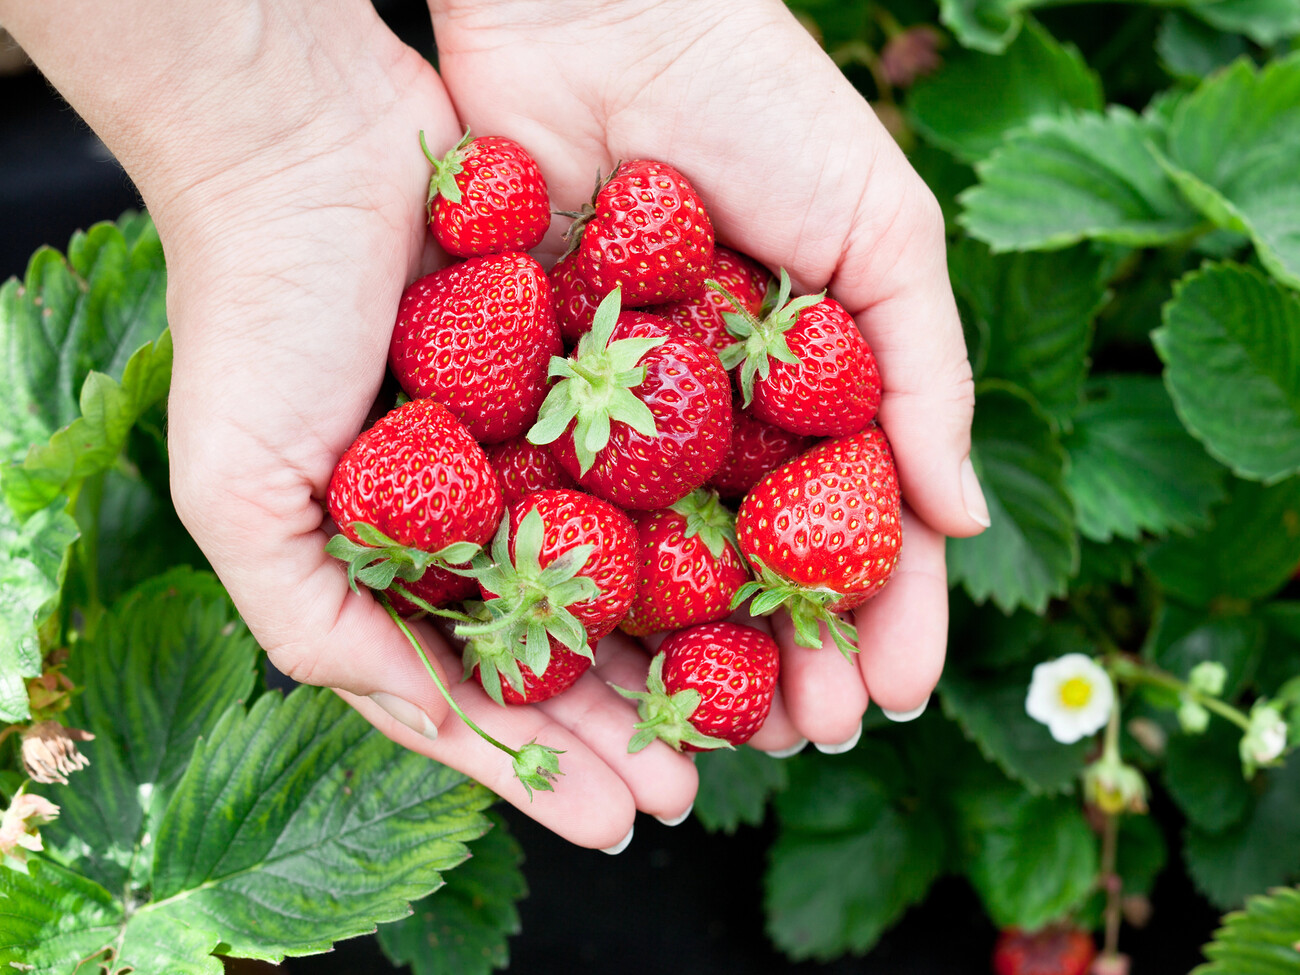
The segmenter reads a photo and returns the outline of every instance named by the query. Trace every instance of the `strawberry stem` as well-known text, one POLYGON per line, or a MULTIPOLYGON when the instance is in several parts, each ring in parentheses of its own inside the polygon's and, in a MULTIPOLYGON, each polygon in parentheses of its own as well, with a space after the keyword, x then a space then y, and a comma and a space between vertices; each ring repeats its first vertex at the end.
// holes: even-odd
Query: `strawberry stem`
POLYGON ((828 608, 844 598, 845 594, 830 589, 811 589, 783 579, 763 565, 762 561, 751 557, 749 561, 757 571, 758 579, 745 584, 732 596, 731 609, 738 609, 746 600, 753 599, 748 611, 755 616, 766 616, 783 607, 788 611, 794 628, 796 645, 818 650, 824 645, 820 629, 823 624, 845 659, 851 661, 852 655, 858 652, 856 627, 828 608))
POLYGON ((535 739, 516 750, 486 732, 472 720, 455 700, 431 663, 422 644, 385 597, 380 600, 387 612, 416 652, 429 675, 452 711, 473 731, 482 739, 511 757, 514 773, 526 790, 531 801, 534 789, 553 792, 552 782, 559 774, 558 757, 563 751, 537 744, 535 739))

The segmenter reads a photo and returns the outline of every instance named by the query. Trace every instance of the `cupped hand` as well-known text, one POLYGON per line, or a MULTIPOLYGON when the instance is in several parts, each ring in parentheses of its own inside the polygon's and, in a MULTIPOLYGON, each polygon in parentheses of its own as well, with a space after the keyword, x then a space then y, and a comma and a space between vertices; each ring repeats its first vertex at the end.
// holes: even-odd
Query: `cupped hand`
MULTIPOLYGON (((346 58, 311 53, 309 78, 283 78, 273 91, 227 92, 223 115, 185 135, 184 152, 154 149, 139 182, 162 235, 169 266, 168 310, 175 341, 175 368, 168 414, 173 492, 178 511, 231 593, 241 613, 277 668, 297 681, 334 688, 390 738, 477 778, 558 833, 581 845, 606 849, 626 836, 637 809, 674 817, 691 802, 697 780, 691 762, 662 745, 633 763, 625 751, 634 713, 594 674, 552 708, 500 708, 473 682, 460 683, 460 662, 433 626, 416 628, 461 708, 490 734, 515 749, 533 739, 563 751, 558 788, 528 797, 507 756, 472 733, 447 707, 415 652, 373 596, 349 591, 343 568, 324 551, 328 526, 322 505, 334 465, 361 429, 380 389, 399 297, 407 282, 445 259, 430 248, 424 205, 430 171, 417 140, 422 129, 431 144, 450 146, 461 130, 434 68, 390 34, 371 12, 353 25, 346 58)), ((618 673, 618 654, 607 652, 601 669, 618 673)))
MULTIPOLYGON (((893 445, 905 501, 903 554, 888 587, 856 612, 860 654, 848 665, 829 639, 821 650, 797 647, 787 621, 774 616, 771 627, 783 649, 783 674, 777 707, 753 744, 768 750, 789 750, 805 738, 831 749, 853 742, 869 700, 901 719, 924 707, 942 669, 948 629, 944 537, 974 535, 988 525, 988 511, 969 459, 973 379, 947 274, 943 221, 938 205, 868 106, 779 0, 667 0, 606 0, 430 0, 442 76, 461 119, 478 133, 514 137, 538 158, 558 208, 574 210, 589 199, 597 171, 607 172, 619 160, 646 158, 668 161, 687 175, 706 203, 720 240, 774 268, 787 268, 800 291, 828 291, 853 314, 878 360, 884 387, 879 421, 893 445), (859 679, 844 680, 847 665, 859 679)), ((558 222, 547 245, 558 251, 558 222)))

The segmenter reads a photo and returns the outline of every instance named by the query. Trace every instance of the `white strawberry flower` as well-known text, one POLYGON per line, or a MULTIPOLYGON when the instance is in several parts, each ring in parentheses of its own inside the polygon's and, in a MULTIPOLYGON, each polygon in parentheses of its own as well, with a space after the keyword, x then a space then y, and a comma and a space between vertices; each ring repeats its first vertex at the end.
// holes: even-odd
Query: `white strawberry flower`
POLYGON ((1107 672, 1086 654, 1072 652, 1052 661, 1039 664, 1034 668, 1026 700, 1026 711, 1031 717, 1047 726, 1054 739, 1063 744, 1069 744, 1096 733, 1106 725, 1115 703, 1115 695, 1112 683, 1107 672))

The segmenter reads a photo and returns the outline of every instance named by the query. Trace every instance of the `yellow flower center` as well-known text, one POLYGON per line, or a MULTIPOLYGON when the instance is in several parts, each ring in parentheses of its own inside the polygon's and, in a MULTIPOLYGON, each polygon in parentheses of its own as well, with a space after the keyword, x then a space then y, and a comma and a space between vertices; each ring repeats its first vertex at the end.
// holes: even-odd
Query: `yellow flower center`
POLYGON ((1092 685, 1086 678, 1076 676, 1062 683, 1059 692, 1061 701, 1065 707, 1072 709, 1081 709, 1087 705, 1092 695, 1092 685))

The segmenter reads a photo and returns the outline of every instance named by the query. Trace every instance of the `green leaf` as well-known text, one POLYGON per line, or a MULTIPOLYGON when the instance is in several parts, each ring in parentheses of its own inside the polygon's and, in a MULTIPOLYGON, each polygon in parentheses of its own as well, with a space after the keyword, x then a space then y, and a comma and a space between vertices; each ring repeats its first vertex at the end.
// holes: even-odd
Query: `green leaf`
POLYGON ((1035 5, 1033 0, 939 0, 940 21, 950 29, 963 46, 991 54, 1001 54, 1020 32, 1023 22, 1022 11, 1035 5))
POLYGON ((1037 118, 1059 116, 1078 110, 1100 110, 1104 103, 1100 82, 1074 46, 1059 43, 1041 26, 1030 20, 1002 56, 975 51, 956 51, 946 62, 943 70, 919 81, 909 94, 908 109, 916 129, 930 142, 969 162, 980 160, 1003 142, 1008 133, 1037 118))
POLYGON ((1209 961, 1193 970, 1192 975, 1288 975, 1300 968, 1300 905, 1300 888, 1279 888, 1267 894, 1249 897, 1244 911, 1232 913, 1224 918, 1224 924, 1215 934, 1213 942, 1205 947, 1204 953, 1209 961))
POLYGON ((1228 829, 1212 833, 1191 825, 1186 832, 1184 854, 1189 873, 1198 888, 1214 903, 1223 908, 1239 907, 1248 896, 1272 886, 1293 881, 1300 875, 1300 817, 1295 814, 1300 805, 1300 761, 1293 759, 1281 768, 1265 770, 1256 776, 1264 780, 1262 788, 1246 816, 1228 829))
POLYGON ((1187 537, 1171 537, 1147 549, 1146 566, 1168 593, 1192 605, 1204 606, 1223 596, 1249 600, 1265 599, 1284 585, 1300 560, 1300 478, 1293 478, 1271 486, 1237 480, 1229 481, 1229 501, 1213 510, 1214 526, 1187 537))
POLYGON ((708 831, 732 834, 742 825, 757 826, 764 822, 768 800, 787 787, 789 765, 787 760, 773 758, 754 748, 708 750, 697 754, 696 764, 699 775, 699 786, 693 811, 695 816, 708 831))
POLYGON ((394 965, 409 966, 416 975, 484 975, 509 966, 508 938, 520 932, 520 921, 516 903, 527 895, 527 884, 520 870, 524 853, 499 816, 491 815, 493 829, 470 844, 470 858, 450 875, 446 883, 434 893, 414 903, 410 917, 379 926, 377 934, 381 948, 394 965))
POLYGON ((1179 11, 1170 11, 1163 16, 1157 33, 1156 50, 1164 66, 1174 76, 1189 80, 1199 80, 1228 64, 1248 51, 1243 38, 1236 34, 1220 32, 1204 22, 1179 11))
POLYGON ((1030 795, 1007 782, 1005 786, 968 791, 955 802, 962 845, 964 869, 995 925, 999 927, 1020 927, 1032 930, 1063 916, 1090 895, 1098 871, 1097 841, 1075 800, 1030 795))
POLYGON ((211 954, 221 940, 213 933, 192 929, 176 921, 147 914, 130 915, 111 893, 93 882, 49 861, 29 861, 30 877, 12 869, 0 869, 0 961, 38 975, 62 975, 75 970, 98 970, 99 964, 110 965, 110 972, 153 972, 163 970, 176 975, 221 975, 224 966, 211 954), (93 969, 86 962, 98 962, 93 969))
POLYGON ((157 341, 140 347, 128 361, 120 383, 102 372, 90 372, 82 388, 80 398, 81 416, 53 434, 47 444, 33 445, 20 466, 6 467, 0 474, 5 500, 22 517, 49 504, 62 494, 71 493, 77 483, 112 466, 125 446, 129 432, 141 415, 167 395, 171 375, 172 351, 170 332, 164 331, 157 341))
POLYGON ((1087 739, 1068 745, 1057 743, 1045 726, 1029 717, 1024 706, 1033 667, 1022 665, 1004 670, 979 673, 963 673, 959 667, 947 668, 938 686, 944 713, 957 723, 984 756, 1031 793, 1054 794, 1072 792, 1094 742, 1087 739))
POLYGON ((1300 470, 1300 296, 1248 267, 1219 263, 1187 276, 1175 286, 1173 299, 1164 308, 1163 325, 1151 336, 1165 365, 1165 379, 1179 415, 1190 432, 1203 442, 1208 452, 1245 478, 1273 482, 1300 470))
POLYGON ((1168 133, 1168 165, 1171 174, 1191 203, 1221 227, 1247 232, 1254 242, 1261 262, 1277 279, 1300 289, 1300 168, 1293 163, 1300 153, 1300 56, 1298 52, 1256 70, 1247 57, 1206 81, 1174 109, 1168 133))
POLYGON ((1170 795, 1194 828, 1206 834, 1222 832, 1241 822, 1251 808, 1251 791, 1243 777, 1238 745, 1242 731, 1225 721, 1214 719, 1203 735, 1173 734, 1168 741, 1163 781, 1170 795))
POLYGON ((1266 629, 1258 615, 1207 614, 1202 611, 1185 609, 1174 603, 1166 603, 1160 612, 1145 649, 1156 665, 1182 679, 1186 679, 1197 664, 1210 661, 1222 664, 1227 672, 1222 696, 1226 700, 1234 699, 1246 686, 1265 647, 1266 629))
POLYGON ((944 834, 934 804, 904 802, 902 773, 895 752, 876 742, 864 742, 850 754, 828 759, 813 755, 802 756, 790 767, 790 785, 775 801, 782 831, 771 847, 764 887, 768 935, 791 958, 827 960, 846 953, 865 953, 908 907, 922 899, 944 866, 944 834))
POLYGON ((978 537, 949 540, 947 550, 950 582, 963 585, 976 602, 991 600, 1006 613, 1021 605, 1041 613, 1050 597, 1063 595, 1077 564, 1079 549, 1072 504, 1064 485, 1065 454, 1047 418, 1027 395, 1006 383, 987 382, 977 390, 977 403, 972 431, 972 459, 989 505, 992 526, 978 537))
POLYGON ((39 512, 21 525, 7 506, 0 502, 0 590, 4 595, 0 602, 0 723, 18 723, 30 717, 30 710, 25 681, 42 673, 42 649, 39 631, 55 610, 67 563, 67 553, 79 534, 75 521, 56 505, 39 512))
POLYGON ((66 258, 49 247, 35 253, 22 280, 12 279, 0 287, 0 342, 6 347, 0 377, 0 461, 17 460, 31 445, 41 443, 82 414, 83 386, 94 371, 120 384, 130 359, 143 345, 157 341, 165 329, 165 272, 162 248, 149 218, 129 214, 116 223, 102 223, 72 237, 66 258))
POLYGON ((1083 245, 1070 251, 994 256, 985 245, 966 238, 949 247, 949 267, 955 293, 978 323, 984 341, 982 376, 1007 380, 1028 391, 1050 415, 1069 417, 1078 403, 1087 371, 1093 319, 1107 297, 1100 257, 1083 245))
POLYGON ((1210 507, 1225 498, 1223 469, 1203 452, 1183 427, 1163 385, 1154 377, 1118 374, 1095 377, 1088 385, 1084 403, 1075 416, 1072 429, 1063 440, 1070 460, 1065 482, 1075 504, 1080 530, 1086 538, 1106 543, 1116 536, 1135 540, 1144 532, 1156 535, 1208 527, 1210 507))
POLYGON ((965 210, 959 221, 973 236, 990 244, 995 250, 1048 249, 1064 247, 1088 239, 1133 246, 1159 245, 1181 238, 1203 223, 1148 147, 1164 141, 1163 123, 1155 117, 1139 117, 1123 107, 1113 106, 1105 113, 1038 119, 976 167, 981 182, 958 198, 965 210))
POLYGON ((1262 694, 1271 696, 1284 684, 1300 672, 1300 601, 1274 600, 1261 607, 1260 615, 1267 626, 1266 649, 1255 672, 1255 685, 1262 694))
POLYGON ((326 950, 333 941, 371 931, 375 923, 405 916, 410 901, 425 895, 440 884, 440 872, 458 865, 466 856, 465 842, 482 834, 488 826, 482 814, 492 795, 459 774, 389 742, 328 689, 302 687, 283 700, 274 694, 262 695, 247 714, 240 707, 225 712, 208 739, 201 740, 167 808, 154 843, 151 910, 197 928, 218 930, 232 955, 272 960, 326 950))
POLYGON ((182 568, 150 580, 126 596, 100 623, 92 640, 80 646, 68 663, 68 676, 83 689, 66 715, 67 724, 93 731, 96 740, 80 746, 92 763, 66 786, 49 786, 41 790, 63 810, 59 819, 43 831, 52 856, 113 891, 147 885, 150 861, 144 850, 156 832, 167 804, 198 740, 211 734, 221 714, 250 695, 261 653, 216 577, 182 568))
POLYGON ((1269 46, 1279 41, 1300 34, 1300 5, 1293 0, 1192 0, 1188 5, 1189 11, 1219 30, 1246 35, 1260 45, 1269 46))

